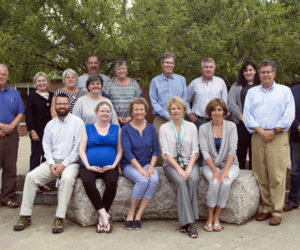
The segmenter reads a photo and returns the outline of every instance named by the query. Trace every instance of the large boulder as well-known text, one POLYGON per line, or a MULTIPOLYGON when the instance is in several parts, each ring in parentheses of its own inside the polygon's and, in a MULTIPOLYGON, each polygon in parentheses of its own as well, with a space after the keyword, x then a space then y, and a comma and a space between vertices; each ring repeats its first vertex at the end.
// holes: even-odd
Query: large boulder
MULTIPOLYGON (((245 222, 256 213, 259 206, 259 190, 255 179, 250 170, 241 170, 238 178, 232 185, 230 194, 226 208, 222 211, 221 220, 225 222, 240 224, 245 222)), ((161 167, 158 167, 159 181, 155 195, 144 212, 143 219, 174 219, 178 218, 177 211, 176 198, 172 183, 166 178, 161 167)), ((69 206, 66 217, 71 220, 83 226, 88 226, 96 224, 97 218, 97 213, 85 192, 81 179, 78 178, 76 182, 69 206)), ((115 199, 109 212, 113 215, 113 220, 118 221, 123 220, 124 214, 126 214, 130 206, 130 200, 133 184, 123 176, 119 176, 117 193, 115 199)), ((200 179, 200 183, 198 191, 198 197, 199 213, 203 220, 207 215, 206 196, 208 183, 201 174, 200 179)), ((96 183, 97 187, 103 195, 105 185, 100 178, 96 183)))

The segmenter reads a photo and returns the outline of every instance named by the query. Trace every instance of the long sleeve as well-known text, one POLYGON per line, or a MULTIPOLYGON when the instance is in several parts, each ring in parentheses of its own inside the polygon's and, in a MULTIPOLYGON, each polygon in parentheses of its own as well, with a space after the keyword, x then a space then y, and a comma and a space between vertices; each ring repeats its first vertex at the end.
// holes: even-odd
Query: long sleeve
POLYGON ((286 95, 286 100, 287 102, 285 107, 284 112, 281 118, 277 123, 275 127, 286 129, 290 128, 290 127, 293 122, 295 118, 295 104, 293 96, 291 91, 289 89, 287 96, 286 95))
POLYGON ((228 98, 228 94, 226 85, 224 81, 223 82, 223 87, 222 92, 221 96, 222 94, 222 99, 223 99, 226 105, 227 105, 228 98))
POLYGON ((240 91, 239 86, 238 86, 235 84, 233 84, 230 89, 228 97, 228 106, 230 110, 235 117, 237 117, 242 114, 242 111, 238 104, 239 102, 238 98, 240 98, 240 91))
POLYGON ((208 136, 208 132, 204 129, 208 126, 203 126, 202 124, 199 129, 199 138, 200 148, 203 155, 204 160, 205 160, 211 157, 209 152, 210 152, 209 148, 208 141, 207 141, 209 137, 208 136))
POLYGON ((252 128, 259 127, 259 125, 255 120, 252 113, 251 108, 251 98, 252 100, 251 91, 253 89, 249 90, 247 95, 246 96, 244 107, 243 116, 243 118, 245 125, 250 133, 252 133, 254 132, 252 128))
POLYGON ((73 109, 72 114, 73 114, 82 119, 83 118, 82 113, 82 101, 81 103, 82 98, 80 97, 77 101, 73 109))
POLYGON ((75 122, 74 126, 76 126, 76 128, 74 132, 73 143, 72 149, 70 153, 64 160, 62 163, 65 166, 67 166, 74 162, 78 161, 79 157, 79 146, 83 129, 84 128, 84 124, 82 121, 79 123, 75 122))
POLYGON ((235 157, 236 156, 237 144, 238 140, 237 129, 235 124, 230 124, 232 125, 227 126, 228 129, 227 134, 228 132, 229 142, 229 154, 235 157))
POLYGON ((188 114, 192 113, 191 107, 190 104, 193 98, 194 94, 194 86, 193 81, 187 88, 186 104, 186 113, 188 114))
POLYGON ((34 116, 33 107, 33 96, 31 95, 29 95, 27 99, 25 114, 25 119, 26 123, 27 131, 30 131, 35 129, 34 126, 34 121, 33 114, 34 116))
POLYGON ((51 122, 49 122, 46 126, 44 132, 43 141, 42 141, 44 153, 44 156, 48 165, 56 164, 55 163, 55 162, 52 149, 53 148, 52 144, 51 135, 51 122))
POLYGON ((132 159, 136 158, 134 154, 132 152, 132 143, 126 126, 125 125, 122 129, 121 137, 122 139, 123 155, 129 163, 132 159))
POLYGON ((159 148, 157 139, 155 127, 153 126, 151 126, 152 143, 152 156, 158 156, 159 152, 159 148))
POLYGON ((159 141, 162 153, 162 157, 165 158, 165 154, 167 154, 172 155, 169 147, 170 145, 168 144, 168 140, 167 131, 168 127, 163 125, 166 125, 164 124, 160 127, 159 132, 159 141))
POLYGON ((167 121, 169 118, 169 113, 162 107, 158 101, 158 88, 156 86, 155 81, 153 78, 150 84, 149 95, 151 102, 152 107, 155 113, 162 117, 164 117, 167 121))

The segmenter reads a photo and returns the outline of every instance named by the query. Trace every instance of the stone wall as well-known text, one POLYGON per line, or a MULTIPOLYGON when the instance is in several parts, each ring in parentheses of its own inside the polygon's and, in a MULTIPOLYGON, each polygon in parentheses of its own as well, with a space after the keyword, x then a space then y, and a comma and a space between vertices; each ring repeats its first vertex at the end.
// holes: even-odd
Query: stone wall
MULTIPOLYGON (((241 170, 238 178, 232 185, 232 189, 226 206, 221 215, 220 219, 225 222, 239 224, 244 223, 255 214, 259 206, 259 190, 255 179, 251 171, 247 170, 241 170)), ((173 186, 165 176, 162 168, 158 166, 159 178, 160 178, 155 195, 144 212, 143 219, 174 219, 178 218, 177 211, 176 199, 173 186)), ((97 213, 91 203, 86 194, 84 188, 80 179, 78 178, 76 183, 74 189, 67 213, 66 217, 71 220, 83 226, 88 226, 96 224, 97 217, 97 213)), ((124 177, 120 175, 118 183, 118 187, 116 197, 109 212, 113 215, 113 221, 122 221, 130 206, 130 200, 133 184, 124 177)), ((201 174, 200 183, 198 191, 198 207, 201 218, 205 219, 207 215, 206 196, 208 183, 201 174)), ((105 188, 103 181, 99 179, 96 184, 102 194, 105 188)))

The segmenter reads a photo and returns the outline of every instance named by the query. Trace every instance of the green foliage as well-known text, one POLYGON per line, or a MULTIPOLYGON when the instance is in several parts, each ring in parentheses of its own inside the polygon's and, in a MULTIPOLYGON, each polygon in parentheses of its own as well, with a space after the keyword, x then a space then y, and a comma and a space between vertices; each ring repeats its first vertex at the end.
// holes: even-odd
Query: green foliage
POLYGON ((126 0, 23 0, 8 1, 0 0, 0 55, 1 61, 9 66, 10 72, 10 80, 14 81, 30 79, 36 72, 41 70, 47 72, 54 78, 60 77, 63 70, 67 68, 73 68, 81 75, 85 70, 84 63, 88 54, 96 54, 101 58, 101 72, 113 76, 113 62, 119 58, 125 58, 128 62, 130 76, 140 81, 146 87, 153 77, 161 72, 159 59, 162 53, 171 50, 177 57, 175 72, 185 76, 188 82, 201 75, 201 60, 206 57, 215 58, 217 65, 216 75, 223 77, 230 85, 235 79, 239 68, 244 60, 250 60, 256 63, 264 59, 272 59, 279 65, 276 81, 283 83, 298 82, 297 75, 300 71, 299 61, 300 57, 300 3, 296 0, 282 0, 278 1, 258 0, 135 0, 129 8, 126 0))

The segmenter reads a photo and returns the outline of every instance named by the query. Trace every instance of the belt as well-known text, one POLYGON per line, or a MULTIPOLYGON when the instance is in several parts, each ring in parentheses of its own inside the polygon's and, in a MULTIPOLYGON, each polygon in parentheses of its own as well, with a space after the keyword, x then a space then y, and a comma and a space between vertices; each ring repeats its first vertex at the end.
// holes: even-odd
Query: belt
POLYGON ((211 121, 211 118, 210 118, 199 116, 196 115, 197 119, 201 119, 205 121, 211 121))

